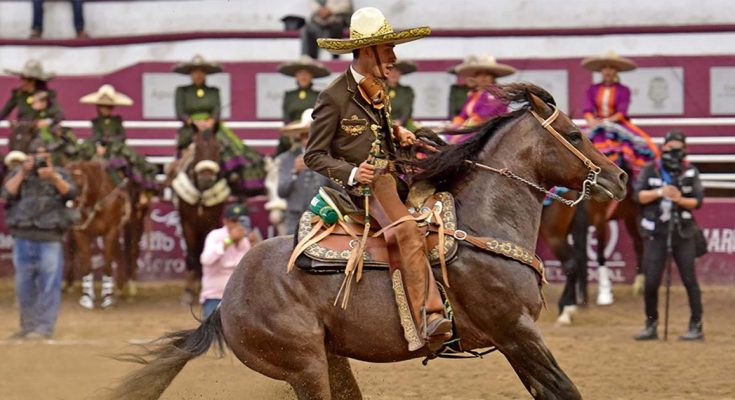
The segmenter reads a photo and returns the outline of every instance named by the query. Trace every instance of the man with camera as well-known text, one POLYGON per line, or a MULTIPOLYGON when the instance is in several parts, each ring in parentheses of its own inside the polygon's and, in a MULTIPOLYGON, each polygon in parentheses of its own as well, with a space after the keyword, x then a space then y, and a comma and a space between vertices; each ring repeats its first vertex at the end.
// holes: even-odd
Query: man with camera
POLYGON ((247 214, 247 210, 245 206, 236 203, 230 205, 224 210, 223 227, 213 230, 206 237, 204 247, 199 259, 202 265, 202 283, 200 295, 200 302, 202 306, 202 319, 206 318, 216 309, 220 302, 227 282, 242 258, 259 239, 256 233, 252 230, 251 221, 247 214))
POLYGON ((13 254, 13 261, 15 269, 15 288, 20 311, 20 320, 21 330, 13 336, 18 339, 44 339, 52 336, 60 302, 60 285, 63 272, 63 253, 62 240, 65 232, 72 223, 72 216, 65 204, 76 196, 76 188, 66 171, 52 164, 51 157, 40 140, 36 140, 30 144, 32 155, 24 161, 22 167, 14 170, 3 186, 2 195, 7 200, 6 223, 14 239, 13 254))
POLYGON ((658 338, 657 330, 658 312, 658 291, 666 264, 667 257, 670 251, 677 264, 681 280, 687 291, 691 312, 689 330, 679 339, 684 340, 703 340, 701 295, 695 273, 695 260, 697 253, 695 239, 698 229, 691 210, 701 207, 703 196, 703 190, 698 170, 686 160, 686 137, 682 132, 672 131, 667 134, 662 149, 661 160, 649 163, 640 174, 634 186, 633 199, 642 205, 642 217, 641 224, 644 241, 643 265, 645 276, 645 302, 646 326, 634 339, 639 340, 654 340, 658 338))

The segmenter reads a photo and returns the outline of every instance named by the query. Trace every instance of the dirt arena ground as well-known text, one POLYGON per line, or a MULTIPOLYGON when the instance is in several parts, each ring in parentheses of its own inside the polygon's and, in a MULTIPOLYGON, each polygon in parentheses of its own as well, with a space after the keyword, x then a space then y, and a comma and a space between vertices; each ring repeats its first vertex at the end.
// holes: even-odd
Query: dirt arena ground
MULTIPOLYGON (((674 339, 686 328, 688 317, 685 292, 678 286, 674 292, 670 342, 636 343, 631 338, 642 325, 642 298, 632 296, 628 286, 617 286, 616 291, 618 302, 612 307, 602 308, 591 306, 578 314, 575 327, 554 327, 555 306, 542 314, 540 325, 551 349, 559 362, 587 399, 735 399, 735 380, 732 375, 735 350, 735 290, 727 287, 703 287, 706 341, 702 343, 681 343, 674 339)), ((14 306, 11 281, 0 281, 0 399, 74 399, 99 398, 101 388, 111 385, 135 366, 111 360, 106 356, 130 349, 129 343, 156 337, 165 331, 196 326, 188 310, 177 303, 178 288, 176 284, 141 285, 140 296, 133 302, 121 304, 112 310, 88 312, 75 305, 75 297, 65 296, 54 340, 34 343, 6 340, 17 328, 17 311, 14 306)), ((434 360, 426 368, 417 360, 387 365, 352 362, 366 399, 522 399, 530 398, 501 354, 491 354, 484 359, 468 360, 434 360)), ((291 399, 295 396, 284 383, 268 379, 248 369, 230 354, 221 359, 208 355, 188 364, 164 395, 164 399, 291 399)), ((547 298, 554 303, 562 287, 553 285, 546 289, 547 298)))

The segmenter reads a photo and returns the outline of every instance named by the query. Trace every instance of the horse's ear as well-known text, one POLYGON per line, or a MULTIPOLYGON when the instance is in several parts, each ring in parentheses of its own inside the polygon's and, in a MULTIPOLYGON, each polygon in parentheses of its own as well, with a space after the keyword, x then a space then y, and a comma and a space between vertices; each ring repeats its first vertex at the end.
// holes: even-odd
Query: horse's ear
POLYGON ((529 92, 528 95, 529 102, 531 107, 537 114, 543 118, 547 118, 551 115, 552 111, 551 107, 550 107, 540 98, 536 95, 529 92))

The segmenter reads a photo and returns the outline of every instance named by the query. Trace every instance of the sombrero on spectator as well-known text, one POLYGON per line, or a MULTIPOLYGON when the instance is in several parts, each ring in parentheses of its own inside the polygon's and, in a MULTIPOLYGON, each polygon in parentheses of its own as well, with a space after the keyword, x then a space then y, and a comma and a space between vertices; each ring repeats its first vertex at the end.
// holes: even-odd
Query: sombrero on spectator
POLYGON ((308 108, 302 112, 301 119, 290 123, 281 128, 281 133, 285 135, 294 136, 299 136, 303 133, 308 133, 313 120, 312 116, 313 108, 308 108))
POLYGON ((636 69, 637 67, 636 63, 632 60, 621 56, 612 51, 608 51, 605 55, 589 57, 582 60, 581 65, 586 69, 592 71, 600 71, 603 67, 608 66, 622 72, 636 69))
POLYGON ((458 75, 469 76, 474 76, 477 72, 484 71, 488 72, 497 77, 501 77, 510 75, 516 72, 515 68, 506 64, 498 63, 495 58, 489 55, 485 55, 461 64, 454 69, 458 75))
POLYGON ((307 55, 302 55, 297 61, 281 64, 278 68, 278 72, 288 76, 295 76, 296 72, 300 70, 309 70, 315 78, 319 78, 329 76, 331 72, 322 64, 316 61, 307 55))
POLYGON ((174 66, 173 71, 174 72, 182 74, 190 74, 193 70, 197 69, 201 69, 207 74, 219 73, 223 71, 222 67, 218 64, 214 62, 210 62, 205 60, 201 55, 198 54, 193 57, 191 61, 187 62, 183 62, 179 63, 174 66))
POLYGON ((19 71, 15 70, 5 69, 6 74, 7 73, 25 78, 30 78, 35 79, 39 81, 47 81, 55 77, 55 73, 45 72, 43 69, 41 62, 35 59, 30 59, 24 64, 23 69, 19 71))
POLYGON ((100 87, 97 91, 84 96, 80 99, 80 103, 87 104, 91 104, 109 106, 130 106, 133 104, 133 100, 129 97, 121 93, 116 91, 112 85, 106 84, 100 87))
POLYGON ((420 27, 412 28, 395 32, 381 11, 373 7, 364 7, 355 11, 351 18, 349 30, 349 39, 318 38, 317 41, 318 46, 335 54, 346 54, 358 49, 376 45, 392 43, 397 45, 419 39, 430 35, 431 31, 430 27, 420 27))
POLYGON ((399 60, 394 64, 394 68, 398 70, 402 75, 406 75, 414 72, 417 71, 417 66, 415 62, 407 60, 399 60))

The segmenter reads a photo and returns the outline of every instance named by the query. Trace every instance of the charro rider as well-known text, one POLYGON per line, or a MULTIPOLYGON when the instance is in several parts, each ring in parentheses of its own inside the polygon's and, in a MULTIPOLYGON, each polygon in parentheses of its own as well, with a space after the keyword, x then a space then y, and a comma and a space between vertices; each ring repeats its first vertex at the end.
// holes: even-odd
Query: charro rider
MULTIPOLYGON (((353 53, 352 65, 320 94, 314 112, 309 141, 304 159, 308 167, 326 176, 351 194, 356 203, 362 205, 357 199, 369 189, 369 213, 383 228, 409 214, 402 200, 407 192, 407 186, 392 163, 398 146, 411 146, 417 138, 409 131, 393 125, 390 116, 390 100, 385 87, 386 76, 394 66, 396 59, 393 49, 395 45, 422 38, 431 34, 427 26, 395 32, 380 10, 372 7, 358 9, 352 16, 349 39, 318 39, 319 46, 336 54, 353 53)), ((414 221, 407 221, 390 228, 385 234, 391 253, 400 255, 400 260, 390 257, 391 271, 401 320, 410 350, 418 350, 428 341, 433 348, 451 336, 451 323, 443 314, 444 310, 437 286, 429 269, 422 238, 414 221)))

